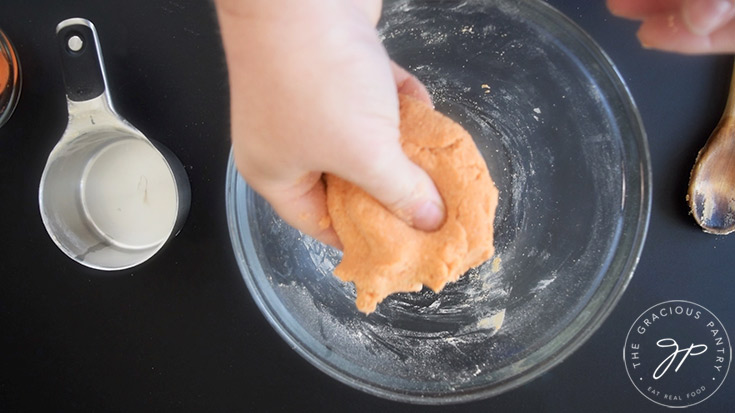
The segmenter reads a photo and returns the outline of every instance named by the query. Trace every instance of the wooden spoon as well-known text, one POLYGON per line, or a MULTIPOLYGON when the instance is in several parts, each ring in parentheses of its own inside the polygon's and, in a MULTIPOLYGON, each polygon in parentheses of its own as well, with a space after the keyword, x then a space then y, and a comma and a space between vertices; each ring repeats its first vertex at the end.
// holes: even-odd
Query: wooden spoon
POLYGON ((694 166, 691 172, 687 198, 691 211, 697 223, 708 233, 723 235, 735 231, 735 66, 730 86, 728 100, 722 118, 704 146, 699 152, 694 166))

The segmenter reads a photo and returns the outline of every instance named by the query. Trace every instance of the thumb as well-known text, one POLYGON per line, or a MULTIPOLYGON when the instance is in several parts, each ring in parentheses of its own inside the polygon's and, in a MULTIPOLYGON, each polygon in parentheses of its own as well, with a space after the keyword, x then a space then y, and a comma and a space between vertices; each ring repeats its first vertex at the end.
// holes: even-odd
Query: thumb
POLYGON ((405 69, 393 61, 391 61, 390 64, 395 83, 399 94, 405 94, 413 97, 425 103, 433 108, 434 107, 431 96, 423 83, 405 69))
POLYGON ((732 0, 685 0, 682 6, 682 19, 691 33, 705 37, 721 27, 735 16, 735 5, 732 0))
POLYGON ((341 173, 336 174, 362 188, 381 203, 399 218, 415 228, 426 231, 432 231, 438 229, 444 221, 445 211, 444 203, 434 183, 428 174, 406 156, 397 140, 383 145, 385 145, 370 162, 361 162, 353 163, 349 169, 341 173))

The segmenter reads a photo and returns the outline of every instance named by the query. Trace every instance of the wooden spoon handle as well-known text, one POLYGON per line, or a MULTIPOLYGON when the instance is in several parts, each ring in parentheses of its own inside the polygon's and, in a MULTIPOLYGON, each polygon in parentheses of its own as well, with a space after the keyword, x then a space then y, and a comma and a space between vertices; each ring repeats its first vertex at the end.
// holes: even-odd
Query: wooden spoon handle
POLYGON ((733 72, 729 88, 729 93, 727 103, 724 112, 723 117, 730 117, 735 118, 735 62, 733 68, 733 72))

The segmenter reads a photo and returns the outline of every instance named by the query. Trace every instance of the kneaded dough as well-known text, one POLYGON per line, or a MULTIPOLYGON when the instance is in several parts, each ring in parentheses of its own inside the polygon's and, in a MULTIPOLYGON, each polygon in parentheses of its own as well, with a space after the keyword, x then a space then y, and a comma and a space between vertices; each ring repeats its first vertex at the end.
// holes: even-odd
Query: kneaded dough
POLYGON ((494 254, 493 237, 493 224, 498 194, 484 161, 469 134, 461 126, 417 99, 400 95, 400 124, 401 142, 404 152, 430 175, 443 199, 446 207, 446 219, 438 231, 426 232, 413 228, 397 217, 362 189, 334 175, 326 175, 328 209, 334 228, 344 247, 343 259, 333 273, 344 282, 354 282, 357 292, 356 307, 364 313, 373 312, 379 302, 392 293, 421 291, 423 284, 438 293, 448 282, 454 282, 469 269, 484 262, 494 254))
POLYGON ((7 87, 7 83, 9 79, 10 71, 9 63, 4 56, 0 56, 0 95, 5 91, 5 87, 7 87))

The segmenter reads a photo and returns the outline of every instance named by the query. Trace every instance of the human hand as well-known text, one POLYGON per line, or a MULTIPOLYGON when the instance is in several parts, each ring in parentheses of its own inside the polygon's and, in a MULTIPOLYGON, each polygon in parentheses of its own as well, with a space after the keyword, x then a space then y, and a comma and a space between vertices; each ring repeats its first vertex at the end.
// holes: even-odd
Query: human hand
POLYGON ((398 216, 418 229, 434 230, 444 219, 443 202, 430 176, 406 157, 399 143, 398 91, 431 103, 430 95, 419 81, 390 60, 375 31, 382 7, 380 0, 216 0, 218 14, 229 71, 231 98, 233 150, 236 166, 247 182, 268 201, 285 221, 305 233, 334 246, 342 247, 329 222, 322 173, 331 173, 360 186, 398 216))
POLYGON ((637 36, 644 47, 655 48, 662 50, 692 54, 717 53, 735 53, 735 0, 607 0, 608 9, 617 16, 643 21, 637 36))

